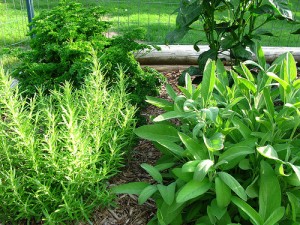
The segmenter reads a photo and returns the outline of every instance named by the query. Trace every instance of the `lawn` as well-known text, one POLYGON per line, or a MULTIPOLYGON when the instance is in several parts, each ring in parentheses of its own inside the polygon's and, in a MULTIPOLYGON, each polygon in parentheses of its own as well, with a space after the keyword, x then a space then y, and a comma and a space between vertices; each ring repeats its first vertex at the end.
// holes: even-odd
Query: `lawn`
MULTIPOLYGON (((109 11, 109 17, 113 24, 112 31, 118 32, 133 28, 134 27, 143 27, 147 30, 146 41, 150 43, 161 44, 165 44, 165 35, 175 27, 176 14, 172 14, 179 4, 179 1, 173 0, 150 1, 134 0, 128 1, 130 0, 89 0, 85 1, 80 1, 88 6, 100 4, 109 11)), ((0 46, 4 46, 21 42, 27 39, 26 37, 27 27, 27 16, 25 3, 13 4, 11 0, 4 3, 0 3, 0 26, 2 31, 0 38, 0 46)), ((276 21, 275 23, 270 23, 264 28, 271 31, 275 34, 275 37, 264 37, 261 41, 262 45, 269 46, 289 46, 297 47, 299 42, 299 35, 290 35, 289 33, 295 29, 294 25, 276 21)), ((192 30, 179 44, 192 44, 197 40, 204 40, 201 44, 205 44, 205 38, 202 31, 192 30)), ((46 10, 51 8, 58 3, 58 1, 38 0, 34 2, 35 14, 38 14, 42 10, 46 10)), ((291 0, 296 18, 299 18, 300 9, 297 4, 297 0, 291 0)), ((200 25, 194 28, 199 29, 200 25)))

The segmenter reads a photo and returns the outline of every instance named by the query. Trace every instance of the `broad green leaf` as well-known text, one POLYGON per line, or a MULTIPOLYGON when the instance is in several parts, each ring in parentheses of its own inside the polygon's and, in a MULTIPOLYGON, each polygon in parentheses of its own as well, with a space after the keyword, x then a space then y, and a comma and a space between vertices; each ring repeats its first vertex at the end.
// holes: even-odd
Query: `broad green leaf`
POLYGON ((202 204, 196 204, 198 203, 197 201, 191 205, 189 205, 189 210, 186 211, 185 216, 185 221, 193 221, 196 217, 197 219, 200 211, 200 210, 204 208, 202 204))
POLYGON ((251 169, 250 160, 248 158, 240 160, 239 164, 239 168, 243 170, 250 170, 251 169))
POLYGON ((280 72, 280 69, 283 62, 286 58, 286 53, 284 53, 282 54, 275 59, 272 63, 271 67, 267 70, 270 72, 272 72, 276 73, 280 72))
POLYGON ((201 2, 197 1, 195 2, 191 2, 188 4, 183 4, 179 6, 181 7, 177 10, 178 14, 176 21, 177 26, 180 27, 189 27, 193 22, 197 21, 200 15, 198 14, 199 10, 201 10, 201 2))
POLYGON ((297 66, 295 60, 293 56, 290 52, 287 52, 286 55, 286 68, 287 66, 286 70, 288 74, 287 75, 287 79, 289 80, 285 80, 289 83, 292 83, 295 79, 296 81, 297 75, 297 66))
POLYGON ((251 72, 246 66, 245 64, 241 63, 240 64, 240 65, 242 69, 244 75, 247 79, 245 80, 249 81, 253 86, 254 78, 251 72))
POLYGON ((183 109, 184 105, 185 101, 186 103, 187 98, 185 96, 181 95, 178 96, 177 95, 174 101, 175 102, 174 105, 174 111, 183 112, 185 111, 183 109))
POLYGON ((176 99, 177 95, 176 93, 170 84, 166 84, 166 89, 167 93, 173 101, 176 99))
POLYGON ((291 10, 290 10, 286 1, 278 0, 269 0, 269 1, 276 11, 282 16, 290 20, 293 20, 293 15, 291 10))
POLYGON ((236 179, 231 175, 225 172, 219 172, 218 174, 222 181, 234 192, 242 199, 245 201, 247 201, 247 195, 244 189, 236 179))
MULTIPOLYGON (((220 42, 221 49, 225 50, 227 49, 231 49, 236 43, 236 39, 237 38, 233 37, 232 33, 226 32, 226 35, 222 35, 220 42)), ((217 33, 226 31, 226 28, 230 26, 230 23, 222 22, 220 25, 220 23, 218 24, 217 33), (222 28, 223 26, 223 30, 222 28)), ((222 10, 226 10, 228 9, 224 9, 222 10)))
POLYGON ((255 152, 255 147, 257 139, 255 138, 250 138, 248 139, 233 145, 227 149, 225 148, 224 152, 219 156, 218 162, 225 161, 229 162, 228 163, 223 165, 223 168, 226 169, 230 169, 237 165, 242 159, 248 155, 256 153, 255 152))
MULTIPOLYGON (((171 158, 173 157, 171 156, 176 156, 176 154, 172 152, 164 146, 157 142, 153 142, 154 147, 163 154, 163 155, 168 156, 171 158)), ((172 143, 176 144, 174 142, 170 142, 172 143)))
POLYGON ((250 81, 244 78, 240 77, 238 78, 239 82, 240 83, 241 83, 249 90, 255 95, 257 93, 257 89, 255 85, 255 84, 250 81))
POLYGON ((158 171, 162 171, 170 168, 174 166, 175 164, 175 162, 172 162, 168 163, 164 163, 158 164, 154 166, 158 171))
MULTIPOLYGON (((187 74, 192 77, 198 75, 202 74, 202 72, 200 72, 199 67, 191 66, 189 67, 182 72, 178 79, 178 85, 183 86, 181 87, 185 86, 186 82, 186 76, 187 74)), ((195 99, 194 96, 193 94, 193 99, 195 99)))
POLYGON ((219 221, 222 218, 227 211, 227 208, 225 207, 219 207, 216 200, 217 199, 213 199, 211 203, 211 212, 219 221))
POLYGON ((152 125, 145 125, 135 129, 135 134, 141 138, 146 139, 152 141, 156 141, 165 140, 175 142, 180 140, 177 133, 178 133, 177 128, 176 130, 173 126, 161 124, 154 124, 152 125))
POLYGON ((296 166, 290 163, 287 164, 290 165, 294 171, 300 183, 300 166, 296 166))
POLYGON ((158 184, 157 187, 162 197, 167 204, 170 205, 173 203, 175 196, 175 194, 176 182, 174 182, 172 183, 167 186, 161 185, 163 184, 158 184))
MULTIPOLYGON (((260 139, 260 140, 259 144, 262 145, 266 143, 267 141, 271 141, 274 136, 274 135, 272 131, 267 131, 269 132, 252 132, 251 135, 260 139)), ((266 125, 264 126, 269 127, 271 126, 267 126, 266 125)))
POLYGON ((261 164, 260 173, 259 198, 259 213, 261 217, 265 222, 277 208, 281 207, 281 188, 277 177, 273 169, 267 162, 263 161, 261 161, 260 166, 261 164))
POLYGON ((201 95, 203 99, 204 107, 208 105, 208 102, 212 94, 214 87, 216 76, 216 72, 215 74, 216 68, 216 66, 214 61, 210 60, 208 60, 205 66, 204 71, 201 89, 201 95))
POLYGON ((269 113, 270 113, 273 118, 275 113, 274 105, 273 101, 272 101, 270 89, 269 87, 265 87, 263 90, 263 94, 266 106, 267 109, 269 113))
POLYGON ((213 225, 213 223, 211 223, 209 216, 205 215, 206 216, 202 216, 197 220, 197 224, 195 225, 213 225))
POLYGON ((174 168, 172 171, 173 174, 181 180, 187 182, 188 182, 193 179, 193 173, 187 172, 183 172, 181 168, 174 168))
POLYGON ((193 94, 193 89, 191 77, 189 74, 186 74, 185 77, 185 87, 188 92, 190 95, 191 97, 193 94))
POLYGON ((234 117, 233 117, 231 121, 234 125, 234 126, 238 127, 239 132, 240 132, 245 139, 247 139, 251 136, 251 132, 252 132, 250 128, 248 128, 242 120, 236 116, 234 117))
POLYGON ((276 209, 275 209, 266 221, 265 221, 263 225, 274 225, 281 220, 285 213, 285 209, 284 207, 280 207, 276 209))
POLYGON ((267 158, 282 162, 278 157, 278 155, 276 151, 271 145, 266 145, 268 146, 257 147, 257 151, 263 156, 267 158))
POLYGON ((179 89, 187 99, 191 99, 192 97, 192 96, 186 88, 179 86, 178 87, 179 89))
POLYGON ((243 211, 250 217, 254 224, 255 225, 263 225, 263 220, 260 216, 251 206, 241 199, 235 196, 232 196, 232 202, 243 211))
POLYGON ((224 87, 229 86, 228 76, 225 68, 223 62, 219 59, 218 58, 216 64, 217 76, 218 78, 221 83, 224 87))
POLYGON ((287 194, 291 208, 291 212, 293 221, 296 221, 297 217, 298 215, 299 217, 300 209, 300 200, 297 196, 290 192, 285 193, 287 194))
POLYGON ((156 214, 158 221, 159 222, 154 225, 168 225, 165 221, 166 219, 165 218, 166 216, 160 211, 162 210, 158 208, 156 214))
POLYGON ((248 65, 252 65, 259 68, 262 72, 263 71, 265 70, 264 67, 263 67, 258 63, 257 63, 252 60, 247 60, 243 62, 243 64, 248 65))
POLYGON ((145 101, 157 107, 167 111, 172 111, 174 107, 173 103, 170 102, 164 99, 148 96, 146 96, 147 100, 145 101))
POLYGON ((185 101, 183 109, 184 109, 184 112, 189 112, 184 114, 186 115, 183 117, 192 117, 192 116, 196 117, 197 115, 198 114, 194 111, 198 111, 197 110, 198 103, 191 99, 189 99, 185 101))
POLYGON ((205 109, 207 108, 200 110, 205 113, 208 118, 212 121, 216 123, 217 117, 219 112, 219 108, 217 107, 211 107, 209 108, 205 109))
POLYGON ((192 132, 193 134, 193 138, 196 139, 200 136, 201 138, 202 136, 203 131, 202 133, 202 131, 206 124, 205 122, 201 121, 199 122, 198 122, 196 126, 195 125, 192 132))
POLYGON ((162 180, 162 176, 159 171, 159 170, 152 166, 148 164, 144 163, 142 163, 141 166, 144 170, 146 170, 153 179, 159 183, 162 183, 163 179, 162 180))
POLYGON ((132 183, 122 184, 121 184, 117 186, 112 187, 112 192, 118 194, 135 194, 139 195, 145 188, 149 186, 149 184, 144 182, 130 182, 132 183))
POLYGON ((206 65, 210 62, 208 61, 215 60, 216 60, 218 56, 218 51, 219 50, 215 49, 212 48, 208 50, 201 53, 199 56, 197 61, 198 61, 199 70, 201 71, 205 71, 206 65))
POLYGON ((212 208, 209 204, 209 206, 207 206, 207 214, 210 220, 211 224, 216 224, 217 220, 217 219, 212 210, 212 208))
POLYGON ((150 185, 146 187, 139 195, 138 200, 138 204, 140 204, 140 205, 145 203, 157 190, 157 186, 155 185, 150 185))
POLYGON ((192 138, 183 133, 178 133, 179 136, 181 140, 186 147, 188 151, 192 154, 195 159, 203 159, 207 158, 207 150, 205 146, 206 145, 201 145, 201 144, 197 142, 192 138))
POLYGON ((296 174, 294 173, 290 175, 285 177, 286 182, 289 184, 297 187, 300 186, 300 181, 296 174))
POLYGON ((225 136, 221 133, 215 133, 214 135, 209 138, 208 138, 203 135, 204 142, 207 148, 211 151, 218 151, 223 149, 224 148, 224 144, 225 136))
POLYGON ((271 37, 275 35, 274 34, 268 30, 262 29, 258 29, 252 34, 256 35, 260 35, 271 36, 271 37))
POLYGON ((220 223, 219 224, 234 225, 242 225, 239 223, 230 223, 232 222, 232 218, 227 209, 226 212, 220 220, 220 223))
POLYGON ((216 101, 217 100, 219 102, 226 102, 227 94, 226 89, 227 91, 226 87, 223 86, 219 80, 220 79, 216 79, 215 82, 215 89, 220 93, 217 95, 213 93, 213 95, 216 101))
POLYGON ((200 182, 195 180, 192 180, 185 184, 182 189, 178 192, 178 194, 176 198, 176 202, 179 203, 183 203, 194 198, 198 197, 203 194, 207 192, 210 188, 211 187, 211 183, 208 179, 204 179, 200 182))
POLYGON ((171 111, 164 113, 160 115, 153 119, 154 122, 160 122, 166 120, 178 118, 184 117, 184 113, 179 112, 175 111, 171 111))
POLYGON ((206 160, 202 160, 197 166, 195 169, 193 179, 198 181, 202 181, 205 177, 209 170, 214 164, 215 163, 211 160, 207 159, 206 160))
POLYGON ((245 48, 242 44, 238 44, 231 48, 231 52, 232 52, 234 58, 245 60, 247 60, 251 58, 252 56, 251 52, 245 49, 245 48))
POLYGON ((300 89, 300 79, 296 79, 298 80, 294 80, 293 85, 294 88, 296 89, 300 89))
POLYGON ((182 223, 181 218, 181 213, 184 206, 184 204, 175 203, 177 202, 175 201, 170 205, 169 205, 165 202, 163 202, 157 205, 158 209, 157 210, 157 216, 159 220, 159 225, 164 225, 162 224, 169 225, 174 223, 171 223, 175 220, 176 220, 182 223))
POLYGON ((182 168, 182 172, 194 172, 197 166, 201 160, 192 160, 194 161, 189 161, 183 164, 182 168))
POLYGON ((251 198, 255 198, 259 196, 259 190, 258 179, 258 175, 246 189, 246 194, 251 198))
POLYGON ((148 225, 158 225, 158 221, 156 216, 153 216, 151 220, 146 224, 148 225))
POLYGON ((182 217, 183 217, 181 213, 178 213, 177 217, 173 219, 173 221, 169 224, 176 225, 182 225, 183 224, 183 220, 182 217))
POLYGON ((289 86, 289 85, 286 81, 282 79, 272 72, 267 72, 266 74, 270 77, 276 81, 282 86, 284 90, 287 90, 289 86))
POLYGON ((255 52, 254 52, 255 54, 259 65, 265 70, 267 69, 266 59, 265 58, 264 53, 260 44, 258 43, 256 43, 255 46, 255 52))
POLYGON ((215 185, 216 199, 217 205, 221 208, 226 208, 229 204, 231 202, 231 198, 232 194, 231 193, 231 189, 217 176, 215 179, 215 185))
POLYGON ((160 140, 156 142, 161 145, 167 149, 173 154, 181 157, 183 156, 184 150, 182 147, 175 143, 171 141, 165 140, 160 140))
MULTIPOLYGON (((297 102, 293 104, 295 108, 296 107, 298 110, 300 107, 300 102, 297 102)), ((300 87, 299 88, 300 90, 300 87)))
POLYGON ((197 88, 196 88, 192 97, 193 101, 194 100, 198 99, 201 93, 201 85, 202 87, 201 83, 199 84, 198 84, 197 88))
POLYGON ((237 105, 237 103, 238 103, 242 100, 246 98, 244 97, 238 97, 234 99, 232 99, 234 100, 230 102, 226 107, 228 109, 233 109, 231 108, 237 105))
MULTIPOLYGON (((288 69, 287 62, 286 58, 285 58, 282 63, 280 67, 280 78, 286 82, 288 84, 289 84, 288 69)), ((282 102, 286 103, 287 97, 287 91, 288 87, 289 87, 288 85, 287 88, 286 88, 281 85, 280 87, 279 85, 279 90, 281 101, 284 101, 282 102)))

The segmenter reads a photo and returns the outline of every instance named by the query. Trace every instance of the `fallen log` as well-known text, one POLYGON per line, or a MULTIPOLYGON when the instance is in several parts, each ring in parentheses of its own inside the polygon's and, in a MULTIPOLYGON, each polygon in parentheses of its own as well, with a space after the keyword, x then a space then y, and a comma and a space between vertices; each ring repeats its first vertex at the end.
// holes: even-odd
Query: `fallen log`
MULTIPOLYGON (((149 52, 150 53, 142 52, 135 53, 135 58, 139 61, 141 65, 196 65, 198 56, 203 52, 209 50, 208 46, 203 45, 199 46, 200 50, 199 52, 195 51, 192 45, 160 45, 161 50, 159 51, 154 49, 149 52)), ((263 47, 263 49, 267 62, 272 62, 280 55, 286 52, 291 52, 297 62, 300 62, 300 47, 263 47)), ((218 56, 228 62, 232 61, 231 60, 228 52, 224 52, 218 56)), ((253 58, 255 61, 255 57, 253 54, 253 58)))

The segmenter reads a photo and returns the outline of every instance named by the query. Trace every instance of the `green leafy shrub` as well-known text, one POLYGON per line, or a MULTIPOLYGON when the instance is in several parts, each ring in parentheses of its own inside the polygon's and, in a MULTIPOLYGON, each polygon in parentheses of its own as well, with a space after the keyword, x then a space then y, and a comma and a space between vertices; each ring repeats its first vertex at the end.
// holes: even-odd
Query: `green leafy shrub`
POLYGON ((47 11, 43 11, 40 15, 36 16, 30 24, 33 28, 29 34, 32 38, 30 44, 32 50, 28 51, 21 56, 23 63, 13 75, 18 78, 23 91, 30 95, 36 93, 36 87, 43 86, 46 92, 58 86, 66 80, 71 82, 75 88, 80 87, 85 77, 89 72, 92 65, 93 57, 90 53, 95 50, 101 62, 105 67, 106 78, 113 83, 116 78, 116 73, 120 64, 128 78, 128 91, 132 92, 133 96, 141 96, 138 98, 134 98, 134 104, 144 103, 145 95, 138 95, 144 93, 142 85, 148 82, 147 87, 149 94, 157 94, 159 85, 162 75, 155 73, 151 74, 143 71, 138 63, 135 59, 132 52, 150 48, 150 46, 143 44, 139 44, 134 40, 142 39, 144 35, 142 29, 136 29, 114 38, 107 38, 105 34, 110 26, 110 23, 106 21, 106 11, 99 7, 84 7, 79 3, 66 3, 66 1, 62 1, 59 6, 47 11))
MULTIPOLYGON (((254 48, 254 40, 259 40, 262 35, 273 36, 272 32, 263 29, 264 25, 275 20, 282 20, 293 21, 293 15, 289 8, 289 0, 237 0, 193 0, 191 1, 181 0, 180 5, 176 12, 178 12, 176 22, 176 29, 167 35, 167 43, 173 43, 182 39, 190 30, 195 29, 194 24, 200 22, 202 27, 199 31, 205 33, 206 41, 209 46, 209 50, 205 51, 198 56, 198 68, 192 67, 187 71, 190 75, 197 75, 202 74, 207 60, 210 59, 216 60, 219 54, 229 50, 231 56, 237 63, 252 57, 251 52, 246 49, 246 47, 254 48)), ((194 46, 195 50, 199 51, 197 44, 205 40, 196 40, 194 46)), ((185 71, 182 76, 184 78, 185 71)), ((181 85, 185 84, 182 81, 181 85)))
POLYGON ((58 90, 51 91, 51 95, 44 95, 41 91, 34 97, 30 99, 24 99, 17 88, 10 88, 12 81, 10 77, 0 70, 0 174, 0 222, 4 223, 9 222, 16 223, 25 220, 29 223, 34 221, 49 224, 61 224, 65 221, 76 220, 89 220, 90 213, 97 207, 104 207, 112 203, 112 197, 107 189, 107 180, 116 174, 124 162, 124 158, 131 147, 134 135, 133 130, 135 123, 135 107, 130 104, 129 96, 126 92, 126 80, 122 71, 117 74, 116 85, 110 88, 96 60, 92 73, 84 79, 83 88, 75 90, 71 84, 67 82, 58 90))
POLYGON ((296 79, 297 71, 295 61, 290 53, 282 55, 270 67, 266 63, 262 50, 259 46, 256 51, 259 63, 248 60, 230 72, 234 84, 229 85, 228 75, 221 61, 216 62, 209 60, 206 65, 202 83, 195 88, 192 84, 190 76, 186 75, 186 87, 180 87, 182 94, 176 94, 170 85, 167 86, 167 91, 172 101, 152 97, 148 97, 148 102, 167 111, 153 119, 154 124, 137 128, 135 132, 139 137, 152 141, 162 155, 155 165, 141 164, 142 168, 146 170, 153 179, 154 183, 137 182, 121 185, 113 188, 115 193, 122 193, 139 194, 138 201, 141 205, 151 197, 156 201, 157 213, 148 224, 195 224, 200 225, 220 224, 252 224, 257 225, 296 224, 300 223, 300 194, 299 190, 300 180, 300 140, 299 136, 300 114, 300 82, 296 79), (255 75, 248 69, 247 65, 254 65, 258 71, 255 75), (175 119, 178 123, 171 123, 175 119))

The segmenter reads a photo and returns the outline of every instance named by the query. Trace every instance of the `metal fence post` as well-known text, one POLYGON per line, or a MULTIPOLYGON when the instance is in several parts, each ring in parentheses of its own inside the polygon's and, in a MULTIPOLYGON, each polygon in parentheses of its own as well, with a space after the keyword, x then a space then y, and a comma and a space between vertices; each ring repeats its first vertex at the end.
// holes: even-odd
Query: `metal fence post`
MULTIPOLYGON (((34 13, 33 0, 26 0, 27 13, 28 17, 28 22, 31 23, 34 16, 34 13)), ((32 26, 30 26, 30 31, 32 28, 32 26)))

